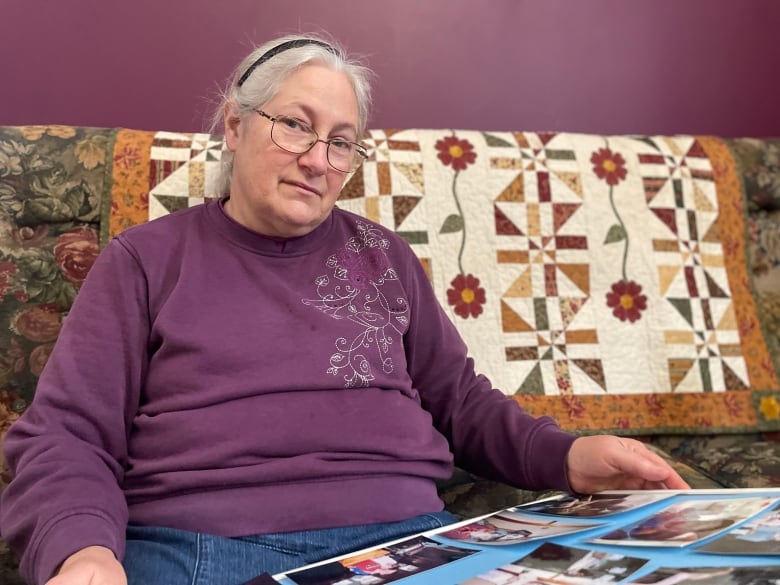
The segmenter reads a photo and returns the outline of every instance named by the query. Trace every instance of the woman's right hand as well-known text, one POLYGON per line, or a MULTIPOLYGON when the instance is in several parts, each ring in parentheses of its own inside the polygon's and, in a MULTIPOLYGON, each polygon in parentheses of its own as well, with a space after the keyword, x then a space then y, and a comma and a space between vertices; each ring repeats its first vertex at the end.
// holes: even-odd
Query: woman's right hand
POLYGON ((76 552, 67 558, 53 577, 45 585, 127 585, 127 579, 123 567, 110 549, 102 546, 90 546, 76 552))

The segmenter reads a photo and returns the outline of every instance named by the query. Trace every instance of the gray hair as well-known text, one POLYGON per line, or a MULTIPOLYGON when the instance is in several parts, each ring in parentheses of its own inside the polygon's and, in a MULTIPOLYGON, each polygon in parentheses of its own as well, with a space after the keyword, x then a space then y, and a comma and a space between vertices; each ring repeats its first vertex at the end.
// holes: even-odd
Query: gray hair
MULTIPOLYGON (((315 61, 347 75, 354 89, 358 107, 358 136, 362 136, 366 129, 371 103, 371 80, 374 74, 359 59, 349 57, 339 45, 330 40, 324 40, 314 35, 289 35, 275 39, 257 47, 240 62, 229 79, 227 87, 221 92, 218 104, 213 113, 210 133, 224 131, 224 108, 229 104, 242 120, 254 114, 254 110, 274 98, 285 80, 303 66, 315 61), (255 68, 239 87, 239 80, 258 59, 270 50, 286 42, 300 39, 308 39, 328 44, 333 50, 318 44, 308 44, 282 51, 255 68)), ((233 153, 225 149, 222 154, 222 160, 216 196, 229 192, 233 165, 233 153)))

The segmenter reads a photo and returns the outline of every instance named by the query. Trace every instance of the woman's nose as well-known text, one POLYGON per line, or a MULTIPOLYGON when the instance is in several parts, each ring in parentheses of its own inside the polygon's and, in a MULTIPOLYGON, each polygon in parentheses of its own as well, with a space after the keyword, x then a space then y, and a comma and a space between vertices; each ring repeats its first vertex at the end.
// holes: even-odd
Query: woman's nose
POLYGON ((326 172, 329 166, 328 159, 328 143, 322 140, 318 140, 311 149, 299 156, 299 164, 308 168, 313 172, 317 174, 322 174, 326 172))

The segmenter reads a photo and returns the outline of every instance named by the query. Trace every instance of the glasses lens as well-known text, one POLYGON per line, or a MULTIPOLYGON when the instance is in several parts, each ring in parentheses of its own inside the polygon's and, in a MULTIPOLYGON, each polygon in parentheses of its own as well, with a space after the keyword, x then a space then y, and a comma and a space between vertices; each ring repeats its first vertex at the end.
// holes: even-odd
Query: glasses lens
POLYGON ((328 143, 328 158, 330 165, 339 170, 345 172, 351 172, 359 168, 365 159, 362 148, 355 144, 347 141, 337 140, 333 140, 328 143))
POLYGON ((303 122, 294 118, 279 115, 273 123, 271 135, 274 142, 280 147, 290 152, 300 154, 307 152, 318 139, 317 135, 312 128, 303 122))
POLYGON ((328 160, 332 166, 338 170, 346 172, 353 170, 356 155, 354 145, 349 142, 341 140, 333 140, 328 142, 328 160))

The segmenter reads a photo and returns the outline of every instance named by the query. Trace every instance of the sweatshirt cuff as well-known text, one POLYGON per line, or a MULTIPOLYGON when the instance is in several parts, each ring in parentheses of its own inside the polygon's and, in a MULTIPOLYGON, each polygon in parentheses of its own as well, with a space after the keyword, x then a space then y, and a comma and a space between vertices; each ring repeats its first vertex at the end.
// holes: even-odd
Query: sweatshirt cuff
POLYGON ((542 436, 536 437, 534 442, 540 446, 536 461, 546 461, 555 463, 540 466, 541 475, 538 484, 553 489, 571 493, 571 488, 568 480, 567 465, 567 459, 568 453, 573 443, 579 436, 562 430, 556 425, 551 425, 542 432, 542 436))
POLYGON ((124 553, 125 541, 124 530, 118 535, 116 527, 108 520, 98 515, 90 514, 79 514, 65 517, 57 522, 47 530, 40 543, 35 558, 30 560, 30 566, 26 567, 26 577, 37 585, 43 585, 51 578, 55 570, 71 555, 80 550, 89 546, 103 546, 111 550, 117 558, 121 559, 124 553))

